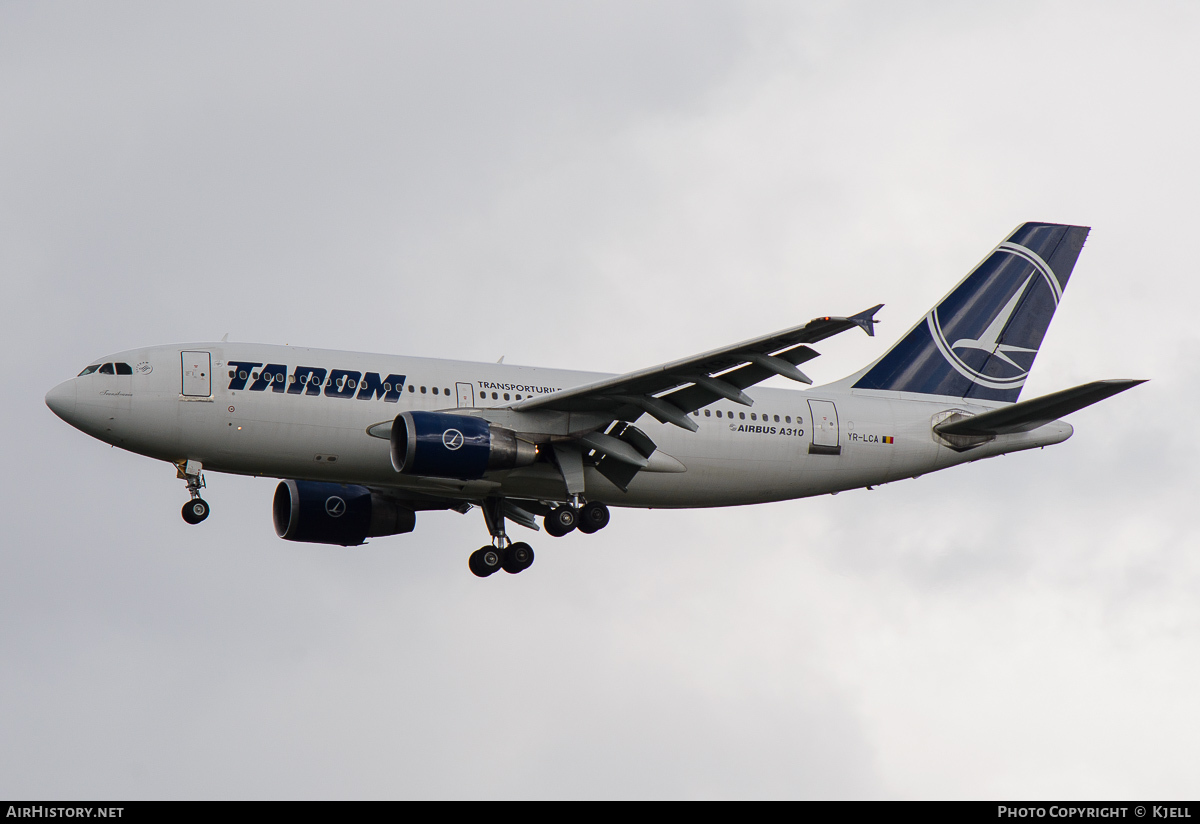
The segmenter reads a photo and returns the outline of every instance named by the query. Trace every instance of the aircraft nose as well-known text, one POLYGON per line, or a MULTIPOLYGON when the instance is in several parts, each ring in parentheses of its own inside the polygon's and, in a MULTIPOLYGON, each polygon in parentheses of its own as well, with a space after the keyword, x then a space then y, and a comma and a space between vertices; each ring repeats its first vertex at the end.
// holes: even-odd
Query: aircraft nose
POLYGON ((71 424, 76 409, 77 389, 76 383, 73 379, 62 383, 50 390, 45 397, 45 403, 56 415, 71 424))

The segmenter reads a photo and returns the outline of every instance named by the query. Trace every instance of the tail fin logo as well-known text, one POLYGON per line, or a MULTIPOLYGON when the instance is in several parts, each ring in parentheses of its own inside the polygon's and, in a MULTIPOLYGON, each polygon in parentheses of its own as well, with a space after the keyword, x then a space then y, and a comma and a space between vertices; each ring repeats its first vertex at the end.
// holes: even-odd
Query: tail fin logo
MULTIPOLYGON (((1014 314, 1025 301, 1038 276, 1047 284, 1053 305, 1051 313, 1056 309, 1061 298, 1062 288, 1048 264, 1032 250, 1014 243, 1006 242, 997 247, 996 254, 1007 253, 1034 267, 1023 283, 997 312, 977 338, 960 338, 950 343, 943 329, 937 306, 925 317, 928 328, 936 347, 951 367, 972 382, 993 389, 1018 389, 1023 385, 1038 349, 1002 343, 1001 339, 1014 314), (985 374, 967 360, 958 350, 983 352, 982 364, 987 364, 990 374, 985 374), (1013 359, 1013 355, 1023 356, 1024 365, 1013 359)), ((1030 270, 1022 266, 1014 270, 1022 274, 1030 270)))
POLYGON ((1089 227, 1029 222, 1022 224, 974 268, 883 356, 856 377, 851 388, 903 392, 934 396, 1008 402, 1017 400, 1088 235, 1089 227))

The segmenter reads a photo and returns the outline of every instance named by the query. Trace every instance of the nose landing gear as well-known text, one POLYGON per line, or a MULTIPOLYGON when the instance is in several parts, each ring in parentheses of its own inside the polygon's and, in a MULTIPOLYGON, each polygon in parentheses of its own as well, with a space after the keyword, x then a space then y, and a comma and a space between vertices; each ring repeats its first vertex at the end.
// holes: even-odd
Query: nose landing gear
POLYGON ((181 513, 183 518, 188 524, 193 525, 200 523, 208 517, 211 511, 208 503, 201 498, 199 490, 205 487, 205 483, 202 473, 202 464, 197 461, 186 460, 177 463, 177 477, 186 481, 191 498, 183 507, 181 513))
POLYGON ((210 512, 210 506, 202 499, 198 497, 184 504, 182 511, 182 517, 188 524, 195 525, 207 518, 210 512))

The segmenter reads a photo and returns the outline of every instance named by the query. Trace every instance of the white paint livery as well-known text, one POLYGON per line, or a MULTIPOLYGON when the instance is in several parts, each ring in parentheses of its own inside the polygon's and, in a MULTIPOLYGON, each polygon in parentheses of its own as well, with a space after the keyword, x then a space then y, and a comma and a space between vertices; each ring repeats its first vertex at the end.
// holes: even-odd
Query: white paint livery
MULTIPOLYGON (((1132 386, 1137 381, 1105 381, 1018 404, 915 392, 852 388, 853 378, 801 391, 756 386, 773 374, 808 381, 795 367, 817 355, 807 344, 858 326, 872 335, 875 309, 848 318, 822 317, 800 327, 624 376, 525 367, 226 342, 158 346, 116 353, 48 392, 45 402, 61 419, 106 443, 176 465, 193 495, 183 514, 193 524, 208 516, 200 470, 286 479, 276 494, 275 517, 280 536, 292 538, 306 517, 327 518, 307 540, 347 544, 412 529, 414 510, 482 508, 494 542, 470 556, 477 575, 521 571, 532 563, 532 549, 507 539, 505 520, 536 528, 536 514, 554 536, 578 526, 589 533, 608 524, 608 507, 688 508, 743 505, 834 493, 909 478, 982 458, 1059 443, 1072 435, 1072 427, 1054 418, 1132 386), (398 442, 420 461, 422 421, 436 424, 451 414, 430 435, 456 461, 478 447, 509 461, 499 469, 399 472, 392 451, 398 442), (360 490, 369 510, 359 534, 337 532, 356 517, 356 498, 343 490, 360 490), (305 490, 316 496, 317 516, 303 512, 305 490), (484 436, 461 423, 476 420, 484 436)), ((1005 242, 993 254, 1017 255, 1033 269, 1020 287, 979 318, 971 334, 949 345, 936 321, 938 306, 926 316, 935 344, 949 366, 985 387, 992 379, 963 363, 953 349, 981 349, 1010 362, 1009 352, 1037 350, 1001 341, 1032 281, 1039 276, 1051 286, 1056 307, 1062 287, 1050 266, 1031 250, 1005 242)))

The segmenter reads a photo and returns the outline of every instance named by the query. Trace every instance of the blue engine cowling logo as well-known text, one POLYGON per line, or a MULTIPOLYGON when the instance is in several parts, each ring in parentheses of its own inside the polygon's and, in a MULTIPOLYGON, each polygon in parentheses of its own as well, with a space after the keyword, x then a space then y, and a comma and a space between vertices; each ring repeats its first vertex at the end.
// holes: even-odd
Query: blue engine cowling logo
POLYGON ((406 474, 468 480, 480 479, 488 469, 492 453, 492 437, 489 422, 474 417, 431 412, 411 411, 398 415, 392 427, 391 444, 391 456, 393 467, 399 472, 406 474))
POLYGON ((289 540, 350 546, 362 544, 368 536, 371 523, 372 503, 370 490, 363 486, 306 481, 281 481, 277 487, 273 503, 273 519, 277 536, 289 540))
POLYGON ((273 517, 276 534, 284 540, 350 546, 360 545, 368 538, 411 532, 415 527, 415 513, 401 502, 375 493, 363 486, 304 480, 282 480, 277 487, 273 502, 273 517))

